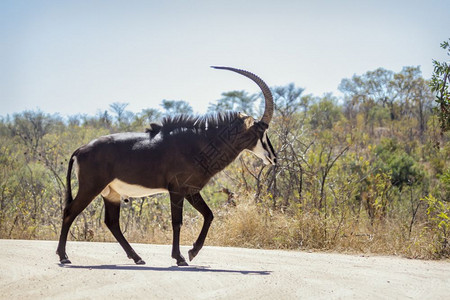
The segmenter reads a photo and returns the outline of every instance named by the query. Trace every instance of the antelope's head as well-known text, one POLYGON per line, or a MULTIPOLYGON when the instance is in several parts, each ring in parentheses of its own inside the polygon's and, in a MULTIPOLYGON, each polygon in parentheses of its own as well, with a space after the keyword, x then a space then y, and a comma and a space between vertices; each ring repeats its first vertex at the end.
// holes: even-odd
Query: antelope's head
POLYGON ((259 121, 249 116, 242 114, 241 115, 247 129, 248 143, 245 149, 251 152, 263 160, 264 164, 269 165, 276 165, 276 155, 272 145, 268 137, 267 133, 269 126, 269 124, 273 116, 274 106, 272 93, 266 83, 256 75, 247 71, 229 67, 221 67, 213 66, 213 68, 218 69, 229 70, 245 76, 255 82, 260 88, 263 94, 265 101, 265 109, 262 117, 259 121))

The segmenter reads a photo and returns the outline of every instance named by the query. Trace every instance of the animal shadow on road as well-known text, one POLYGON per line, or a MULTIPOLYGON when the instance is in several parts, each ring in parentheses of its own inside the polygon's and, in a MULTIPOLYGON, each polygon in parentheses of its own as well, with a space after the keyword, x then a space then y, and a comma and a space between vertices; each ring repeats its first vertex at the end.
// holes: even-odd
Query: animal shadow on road
POLYGON ((94 265, 90 266, 76 265, 71 265, 59 264, 60 267, 71 269, 78 269, 101 270, 121 270, 144 271, 151 271, 174 272, 200 272, 223 273, 230 273, 246 275, 270 275, 273 271, 264 271, 242 270, 213 269, 208 266, 194 266, 180 267, 176 266, 166 267, 154 267, 131 265, 94 265))

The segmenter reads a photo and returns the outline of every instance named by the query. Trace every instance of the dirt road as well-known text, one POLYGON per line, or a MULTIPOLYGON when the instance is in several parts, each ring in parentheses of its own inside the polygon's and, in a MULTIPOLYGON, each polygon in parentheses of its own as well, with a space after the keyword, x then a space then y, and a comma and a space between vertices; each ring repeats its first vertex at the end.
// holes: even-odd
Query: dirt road
MULTIPOLYGON (((450 292, 450 262, 441 262, 410 260, 392 257, 368 257, 334 254, 260 250, 234 248, 204 247, 189 267, 175 267, 175 261, 170 258, 170 246, 135 244, 134 248, 148 264, 138 266, 128 259, 117 243, 68 242, 68 253, 73 265, 60 266, 55 251, 57 245, 56 241, 36 241, 0 240, 0 299, 185 299, 334 299, 338 298, 345 299, 448 299, 450 292)), ((182 247, 183 254, 187 254, 188 247, 182 247)))

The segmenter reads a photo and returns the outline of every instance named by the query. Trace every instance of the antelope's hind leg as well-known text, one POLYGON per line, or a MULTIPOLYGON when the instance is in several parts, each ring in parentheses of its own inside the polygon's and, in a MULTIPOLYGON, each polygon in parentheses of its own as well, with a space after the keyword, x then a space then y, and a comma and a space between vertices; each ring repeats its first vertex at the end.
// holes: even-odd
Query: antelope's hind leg
POLYGON ((66 251, 66 244, 69 231, 72 224, 76 217, 84 210, 100 191, 94 188, 87 188, 80 186, 80 188, 75 199, 66 206, 63 213, 63 219, 61 232, 57 249, 56 254, 59 255, 61 264, 70 264, 71 262, 68 258, 66 251))
POLYGON ((102 196, 104 200, 105 206, 105 223, 124 250, 129 258, 134 260, 135 263, 141 265, 146 264, 134 250, 128 242, 124 236, 120 228, 119 220, 120 216, 120 195, 110 187, 106 188, 107 193, 102 192, 102 196))

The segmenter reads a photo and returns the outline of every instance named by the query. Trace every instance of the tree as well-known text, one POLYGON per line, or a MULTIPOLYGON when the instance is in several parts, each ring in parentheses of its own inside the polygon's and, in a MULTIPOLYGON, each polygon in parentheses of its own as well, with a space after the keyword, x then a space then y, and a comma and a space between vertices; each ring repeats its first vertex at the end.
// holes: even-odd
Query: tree
POLYGON ((432 95, 427 83, 422 77, 420 67, 408 67, 404 67, 398 74, 381 68, 367 72, 361 76, 355 75, 350 79, 343 79, 338 87, 344 94, 344 99, 345 115, 356 124, 358 114, 362 114, 365 127, 370 129, 372 135, 374 132, 374 125, 386 124, 386 113, 388 113, 391 121, 402 121, 415 123, 421 139, 423 139, 423 135, 431 109, 432 103, 432 95))
POLYGON ((405 186, 409 186, 417 184, 421 182, 423 177, 423 173, 413 158, 405 152, 395 140, 390 139, 382 140, 382 143, 375 148, 375 153, 379 159, 376 163, 379 167, 378 173, 379 172, 390 174, 392 185, 397 186, 401 192, 405 186))
POLYGON ((110 110, 114 112, 116 115, 116 119, 118 123, 118 124, 122 123, 123 119, 122 121, 125 112, 125 108, 129 105, 129 103, 125 103, 115 102, 111 104, 110 105, 110 110))
POLYGON ((420 138, 423 139, 423 133, 424 133, 428 117, 430 115, 432 104, 432 95, 427 83, 423 78, 421 72, 420 67, 403 67, 402 71, 394 75, 394 78, 391 84, 397 96, 397 104, 399 112, 399 116, 409 119, 413 119, 417 120, 418 130, 420 138))
POLYGON ((374 71, 369 71, 362 75, 355 75, 350 79, 343 79, 339 86, 339 90, 345 94, 345 104, 347 116, 350 119, 355 119, 357 113, 362 112, 364 113, 364 118, 367 120, 371 109, 377 104, 379 104, 384 107, 388 106, 390 110, 392 120, 397 118, 397 114, 394 105, 397 96, 392 86, 392 82, 394 77, 394 72, 381 68, 379 68, 374 71))
POLYGON ((162 106, 164 110, 165 110, 164 115, 169 116, 177 114, 192 114, 193 110, 191 106, 190 106, 188 102, 181 100, 166 100, 164 99, 160 105, 162 106))
MULTIPOLYGON (((447 62, 439 62, 433 59, 434 70, 430 84, 432 91, 436 93, 436 97, 435 101, 439 104, 438 115, 441 126, 441 136, 446 131, 450 130, 450 93, 449 89, 450 79, 450 64, 447 62)), ((450 57, 450 51, 449 41, 442 42, 440 46, 445 50, 447 50, 447 53, 450 57)))
POLYGON ((208 108, 208 112, 238 111, 246 114, 251 116, 255 116, 255 111, 254 107, 256 99, 257 99, 257 95, 250 95, 245 91, 231 91, 229 92, 222 93, 222 98, 218 100, 216 104, 210 103, 208 108))
POLYGON ((274 138, 274 143, 278 157, 278 164, 272 167, 266 178, 265 183, 273 198, 275 204, 278 196, 283 199, 283 208, 288 206, 291 199, 301 202, 303 186, 303 169, 302 164, 295 152, 301 147, 301 142, 303 138, 304 115, 300 118, 299 108, 303 105, 305 112, 307 106, 308 100, 301 96, 304 89, 296 87, 293 83, 286 86, 276 87, 272 89, 273 93, 275 110, 274 113, 274 120, 271 126, 271 131, 274 138), (288 180, 279 180, 276 178, 285 178, 288 180))
POLYGON ((134 119, 132 125, 133 130, 142 130, 142 128, 148 127, 150 123, 159 121, 161 118, 161 112, 157 109, 151 108, 147 108, 149 109, 144 109, 139 113, 134 116, 134 119))
POLYGON ((285 86, 280 86, 273 89, 274 100, 275 106, 275 113, 280 116, 284 119, 288 118, 298 111, 302 105, 305 111, 309 103, 308 100, 310 99, 301 96, 304 90, 305 89, 297 87, 292 83, 285 86))
POLYGON ((148 123, 156 121, 161 118, 161 112, 157 109, 150 108, 148 109, 143 109, 140 114, 140 117, 144 118, 147 123, 148 121, 148 123))
POLYGON ((133 122, 134 114, 131 112, 124 109, 130 104, 126 103, 122 103, 116 102, 110 105, 110 109, 116 114, 117 129, 120 131, 128 131, 132 130, 131 126, 132 120, 133 122))
POLYGON ((33 111, 26 111, 20 114, 15 114, 13 117, 13 122, 9 124, 9 128, 13 136, 18 136, 23 142, 27 147, 29 152, 33 157, 36 155, 38 147, 39 147, 44 136, 51 131, 52 128, 56 126, 56 124, 62 122, 59 117, 52 117, 49 115, 47 115, 40 111, 35 112, 33 111))
POLYGON ((316 130, 332 129, 335 123, 341 119, 341 108, 336 104, 337 102, 335 98, 330 95, 327 95, 321 99, 317 102, 311 105, 310 112, 310 124, 313 129, 316 130))

